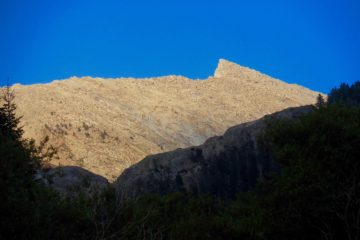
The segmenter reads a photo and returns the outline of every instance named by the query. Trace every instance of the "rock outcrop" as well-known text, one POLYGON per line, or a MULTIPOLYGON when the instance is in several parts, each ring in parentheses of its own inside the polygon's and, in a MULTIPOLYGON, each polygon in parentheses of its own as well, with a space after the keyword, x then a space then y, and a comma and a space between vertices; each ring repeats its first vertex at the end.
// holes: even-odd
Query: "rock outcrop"
POLYGON ((66 80, 54 81, 48 84, 36 84, 27 86, 14 84, 18 114, 23 116, 21 124, 24 125, 25 137, 31 137, 39 142, 45 136, 49 136, 49 142, 58 149, 59 158, 51 163, 57 166, 79 166, 112 180, 119 176, 124 169, 136 163, 148 155, 201 144, 210 137, 223 134, 226 129, 237 124, 251 121, 280 110, 314 103, 318 93, 297 85, 288 84, 255 71, 221 59, 214 76, 204 80, 193 80, 179 76, 171 76, 140 79, 128 78, 106 79, 86 77, 74 77, 66 80))
POLYGON ((273 160, 270 155, 263 147, 259 147, 257 139, 260 133, 262 133, 266 125, 266 120, 270 118, 295 119, 301 115, 312 111, 313 106, 304 106, 306 107, 290 108, 282 111, 251 122, 238 125, 227 130, 223 136, 218 136, 210 138, 202 145, 149 156, 131 167, 125 170, 115 183, 117 192, 125 198, 133 198, 142 194, 151 193, 165 194, 173 192, 184 191, 194 194, 206 193, 210 193, 222 198, 233 198, 237 193, 246 191, 254 187, 257 181, 270 171, 279 171, 279 166, 273 160))
POLYGON ((57 167, 53 168, 45 169, 40 173, 38 175, 38 179, 41 179, 45 184, 50 186, 60 193, 67 196, 75 196, 81 193, 88 195, 98 192, 98 193, 107 186, 109 183, 106 178, 95 174, 79 167, 73 166, 66 166, 64 167, 57 167))

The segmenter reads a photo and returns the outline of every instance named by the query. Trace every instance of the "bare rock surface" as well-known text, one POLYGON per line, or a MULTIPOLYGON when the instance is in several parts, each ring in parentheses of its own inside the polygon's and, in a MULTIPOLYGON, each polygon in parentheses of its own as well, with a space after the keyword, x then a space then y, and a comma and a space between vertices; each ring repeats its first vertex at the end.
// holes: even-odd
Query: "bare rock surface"
POLYGON ((41 178, 44 183, 52 187, 61 194, 69 196, 75 196, 81 193, 88 195, 96 192, 100 193, 99 192, 106 187, 109 183, 106 178, 95 174, 82 168, 75 166, 67 166, 63 167, 57 167, 43 170, 41 174, 41 178))
POLYGON ((264 131, 267 119, 271 118, 294 119, 313 110, 313 106, 305 106, 303 107, 291 108, 278 112, 257 120, 232 127, 227 130, 224 135, 210 138, 205 143, 201 145, 154 155, 147 157, 138 163, 125 170, 115 183, 117 191, 123 198, 134 198, 143 194, 151 193, 164 194, 181 191, 195 194, 210 193, 221 198, 234 198, 237 193, 249 190, 255 186, 258 180, 263 178, 266 173, 280 171, 280 166, 274 162, 270 154, 262 147, 258 143, 258 135, 264 131))
POLYGON ((63 166, 79 166, 112 180, 116 179, 124 170, 148 155, 201 144, 210 137, 223 134, 226 129, 237 124, 251 121, 271 113, 290 107, 300 106, 314 103, 318 93, 297 85, 286 83, 250 69, 225 60, 220 60, 214 76, 204 80, 193 80, 180 76, 169 76, 143 79, 127 78, 106 79, 87 77, 75 77, 46 84, 22 85, 14 85, 19 115, 23 116, 22 123, 24 125, 25 135, 39 141, 45 136, 50 136, 50 143, 58 149, 60 158, 51 164, 63 166))

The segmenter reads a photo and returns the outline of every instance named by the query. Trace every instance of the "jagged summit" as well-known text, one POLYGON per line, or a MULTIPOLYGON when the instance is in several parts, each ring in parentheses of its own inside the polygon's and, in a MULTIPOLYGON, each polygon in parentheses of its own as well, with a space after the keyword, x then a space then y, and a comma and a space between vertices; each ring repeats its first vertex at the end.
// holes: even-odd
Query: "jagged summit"
POLYGON ((269 76, 253 69, 246 67, 240 65, 230 61, 223 59, 219 59, 218 65, 216 69, 214 74, 214 78, 222 78, 235 79, 233 78, 244 80, 252 80, 258 82, 267 79, 276 80, 269 76))
POLYGON ((215 71, 214 76, 216 78, 228 77, 235 76, 240 76, 250 71, 254 71, 249 68, 241 66, 240 65, 233 62, 229 61, 225 59, 219 59, 218 65, 215 71))

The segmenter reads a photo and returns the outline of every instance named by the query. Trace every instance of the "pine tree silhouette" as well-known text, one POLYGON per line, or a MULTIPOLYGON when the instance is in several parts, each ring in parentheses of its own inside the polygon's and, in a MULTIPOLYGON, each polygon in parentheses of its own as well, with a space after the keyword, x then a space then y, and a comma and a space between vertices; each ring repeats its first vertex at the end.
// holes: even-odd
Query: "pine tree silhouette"
POLYGON ((322 95, 320 94, 318 94, 317 99, 315 106, 318 108, 321 108, 326 106, 326 102, 322 95))
POLYGON ((15 140, 21 140, 23 134, 23 130, 21 126, 19 126, 21 118, 21 117, 16 116, 16 105, 14 102, 15 97, 14 92, 8 84, 7 85, 3 90, 0 101, 1 101, 0 114, 0 129, 3 135, 13 138, 15 140))

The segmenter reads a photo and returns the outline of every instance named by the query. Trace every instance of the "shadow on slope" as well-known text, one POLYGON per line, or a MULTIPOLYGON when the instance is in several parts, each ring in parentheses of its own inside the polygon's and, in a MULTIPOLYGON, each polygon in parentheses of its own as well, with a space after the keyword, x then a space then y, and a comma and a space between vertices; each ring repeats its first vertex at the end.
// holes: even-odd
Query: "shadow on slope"
POLYGON ((187 192, 196 195, 206 193, 210 193, 221 198, 234 198, 237 193, 248 191, 254 187, 259 179, 263 179, 267 173, 279 171, 279 165, 273 161, 272 156, 258 144, 257 137, 265 130, 266 122, 269 118, 296 119, 302 115, 313 111, 314 106, 304 106, 302 107, 290 108, 264 117, 257 120, 232 127, 222 136, 218 136, 210 138, 203 144, 198 146, 152 155, 147 157, 138 163, 127 169, 123 172, 114 184, 117 190, 118 194, 125 198, 133 198, 148 193, 157 193, 163 195, 174 192, 187 192))

